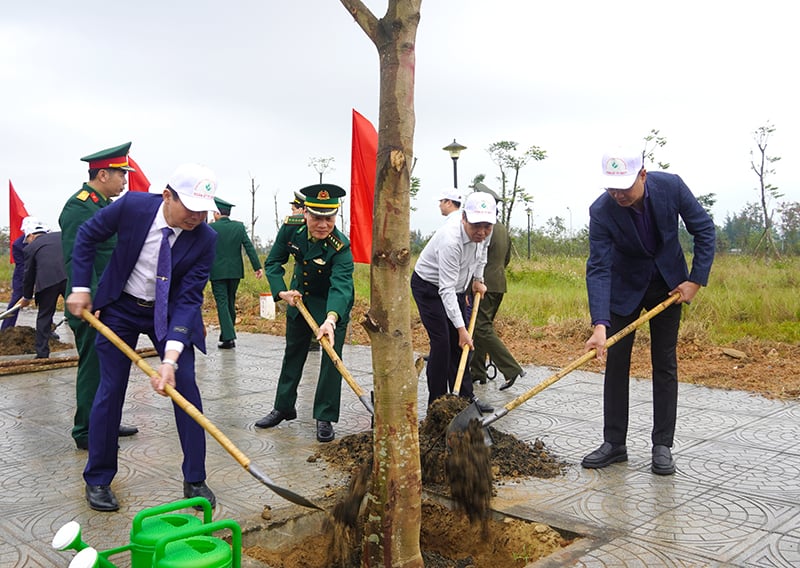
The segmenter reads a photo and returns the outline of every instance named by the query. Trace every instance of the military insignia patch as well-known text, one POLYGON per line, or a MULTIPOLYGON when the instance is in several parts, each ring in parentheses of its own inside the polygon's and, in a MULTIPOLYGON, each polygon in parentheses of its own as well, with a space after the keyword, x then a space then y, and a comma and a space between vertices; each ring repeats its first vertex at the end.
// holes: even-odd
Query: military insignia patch
POLYGON ((80 200, 81 201, 86 201, 90 194, 87 190, 83 190, 76 195, 76 199, 80 200))
POLYGON ((314 258, 312 261, 316 264, 320 265, 324 265, 328 263, 324 260, 326 259, 318 258, 314 258))
POLYGON ((305 218, 301 215, 290 215, 285 218, 284 224, 291 225, 301 225, 305 224, 305 218))
POLYGON ((334 249, 337 251, 341 250, 344 247, 344 243, 337 238, 332 234, 325 239, 334 247, 334 249))

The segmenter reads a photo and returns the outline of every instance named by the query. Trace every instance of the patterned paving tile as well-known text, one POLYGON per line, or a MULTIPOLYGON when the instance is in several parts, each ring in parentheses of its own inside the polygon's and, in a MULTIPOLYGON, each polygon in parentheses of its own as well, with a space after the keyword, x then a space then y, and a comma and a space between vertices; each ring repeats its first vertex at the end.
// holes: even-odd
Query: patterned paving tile
MULTIPOLYGON (((524 518, 550 519, 554 526, 583 533, 588 538, 536 566, 723 566, 800 566, 800 403, 778 403, 735 391, 721 391, 681 384, 678 429, 674 451, 679 463, 675 476, 661 477, 650 474, 651 384, 646 380, 632 380, 628 462, 590 471, 579 467, 582 457, 602 440, 602 374, 576 371, 538 394, 492 426, 527 440, 543 439, 551 451, 569 464, 564 475, 554 480, 526 479, 497 484, 496 508, 524 518)), ((0 378, 0 536, 0 566, 66 566, 71 555, 49 549, 50 538, 65 521, 76 520, 83 526, 84 540, 102 550, 125 543, 133 516, 142 509, 182 498, 180 455, 170 401, 153 393, 142 372, 133 367, 123 421, 141 428, 135 437, 120 440, 120 470, 113 486, 122 506, 118 514, 91 512, 84 501, 82 473, 87 453, 76 450, 69 435, 73 410, 74 368, 0 378)), ((315 457, 318 449, 311 409, 319 361, 312 353, 298 393, 298 419, 266 431, 254 428, 253 423, 271 410, 283 351, 283 339, 241 334, 235 351, 219 351, 212 345, 207 356, 198 355, 197 369, 207 417, 257 466, 277 484, 314 499, 343 481, 343 474, 315 457)), ((235 518, 244 523, 257 523, 263 508, 294 508, 248 473, 219 443, 208 438, 207 477, 220 502, 213 518, 235 518)), ((337 437, 369 430, 371 417, 357 397, 343 383, 341 420, 336 426, 337 437)), ((530 367, 526 383, 499 392, 497 380, 475 387, 480 398, 501 407, 556 370, 530 367)), ((371 360, 368 348, 347 345, 343 359, 348 369, 367 392, 371 389, 371 360)), ((424 377, 419 382, 419 415, 424 418, 427 395, 424 377)))

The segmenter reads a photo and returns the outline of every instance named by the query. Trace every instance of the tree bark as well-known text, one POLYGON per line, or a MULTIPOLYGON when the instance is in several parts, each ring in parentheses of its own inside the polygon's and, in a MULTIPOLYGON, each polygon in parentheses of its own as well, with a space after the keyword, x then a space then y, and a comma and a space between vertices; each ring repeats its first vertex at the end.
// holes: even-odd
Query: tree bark
POLYGON ((377 48, 380 64, 379 134, 373 218, 373 246, 371 262, 371 305, 363 323, 369 334, 372 348, 375 400, 374 434, 374 457, 371 490, 367 493, 366 522, 363 545, 362 566, 423 567, 420 550, 421 498, 422 487, 420 466, 417 399, 417 377, 414 366, 410 319, 410 185, 415 122, 414 101, 415 41, 420 15, 421 0, 389 0, 386 13, 379 21, 360 0, 340 0, 377 48))

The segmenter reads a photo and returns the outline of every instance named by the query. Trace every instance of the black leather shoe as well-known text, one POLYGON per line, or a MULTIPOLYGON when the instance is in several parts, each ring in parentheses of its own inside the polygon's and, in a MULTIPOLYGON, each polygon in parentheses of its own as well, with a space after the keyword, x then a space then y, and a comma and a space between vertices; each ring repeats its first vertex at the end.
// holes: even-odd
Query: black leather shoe
POLYGON ((481 401, 476 397, 473 397, 470 401, 471 403, 475 403, 477 407, 482 414, 488 414, 494 412, 494 408, 491 406, 481 401))
MULTIPOLYGON (((193 483, 191 483, 184 481, 183 486, 184 498, 202 497, 208 500, 212 508, 215 508, 216 504, 216 497, 204 481, 193 483)), ((192 507, 196 510, 202 511, 203 507, 199 505, 192 507)))
POLYGON ((129 437, 139 432, 138 428, 134 426, 130 426, 120 425, 119 430, 119 437, 129 437))
POLYGON ((86 498, 90 508, 97 511, 108 512, 117 511, 119 508, 119 504, 109 485, 87 485, 85 491, 86 498))
POLYGON ((604 442, 598 449, 585 456, 581 463, 582 467, 592 469, 597 469, 604 468, 614 463, 628 461, 627 450, 625 444, 617 445, 613 445, 609 442, 604 442))
POLYGON ((652 459, 651 470, 654 474, 661 475, 671 475, 675 473, 676 467, 676 461, 672 456, 670 448, 664 445, 654 445, 652 451, 652 459))
POLYGON ((218 348, 221 349, 231 349, 235 348, 235 341, 233 340, 225 340, 218 343, 218 348))
POLYGON ((75 442, 77 449, 84 450, 88 450, 88 440, 84 438, 78 438, 80 439, 75 439, 75 442))
POLYGON ((519 374, 515 376, 510 379, 506 379, 504 383, 499 387, 499 390, 505 390, 513 386, 517 379, 524 377, 526 373, 523 369, 519 374))
POLYGON ((332 425, 330 421, 317 420, 316 427, 316 436, 318 441, 323 443, 332 441, 335 437, 335 433, 332 425))
POLYGON ((292 420, 296 418, 297 414, 295 409, 285 412, 273 409, 268 415, 255 423, 255 426, 259 428, 270 428, 275 426, 285 420, 292 420))

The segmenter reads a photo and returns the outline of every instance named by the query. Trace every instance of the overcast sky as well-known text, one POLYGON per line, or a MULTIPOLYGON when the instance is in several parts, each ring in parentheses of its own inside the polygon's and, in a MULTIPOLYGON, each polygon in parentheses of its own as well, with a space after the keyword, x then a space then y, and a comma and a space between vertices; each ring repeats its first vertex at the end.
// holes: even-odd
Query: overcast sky
MULTIPOLYGON (((415 173, 423 183, 410 224, 427 235, 442 222, 435 203, 439 191, 452 184, 452 161, 441 148, 455 139, 467 147, 458 162, 459 184, 464 189, 476 174, 486 174, 486 184, 497 189, 499 172, 485 151, 492 142, 509 140, 546 150, 548 158, 523 168, 520 183, 534 196, 533 221, 537 227, 557 215, 576 231, 588 223, 588 206, 600 192, 597 173, 604 148, 627 140, 638 144, 651 129, 659 129, 669 143, 656 154, 698 194, 716 193, 716 223, 757 198, 757 177, 749 170, 754 130, 769 121, 777 128, 767 152, 782 159, 772 180, 791 202, 800 200, 800 92, 795 65, 798 48, 795 12, 789 1, 764 0, 758 3, 677 0, 667 3, 631 1, 424 0, 417 39, 415 173)), ((189 161, 205 163, 219 175, 218 195, 236 204, 232 217, 250 221, 250 177, 258 184, 256 233, 267 241, 276 235, 274 195, 283 218, 293 191, 319 180, 309 161, 313 156, 336 159, 323 180, 350 188, 351 112, 354 108, 378 126, 378 61, 375 48, 337 0, 204 2, 143 0, 128 4, 88 1, 34 0, 6 6, 0 25, 0 174, 4 188, 10 178, 30 213, 55 226, 63 203, 88 178, 81 156, 131 140, 131 153, 158 192, 178 164, 189 161)), ((385 14, 386 0, 367 0, 377 17, 385 14)), ((0 199, 0 226, 8 224, 7 197, 0 199)), ((521 209, 511 223, 520 228, 527 224, 521 209)))

